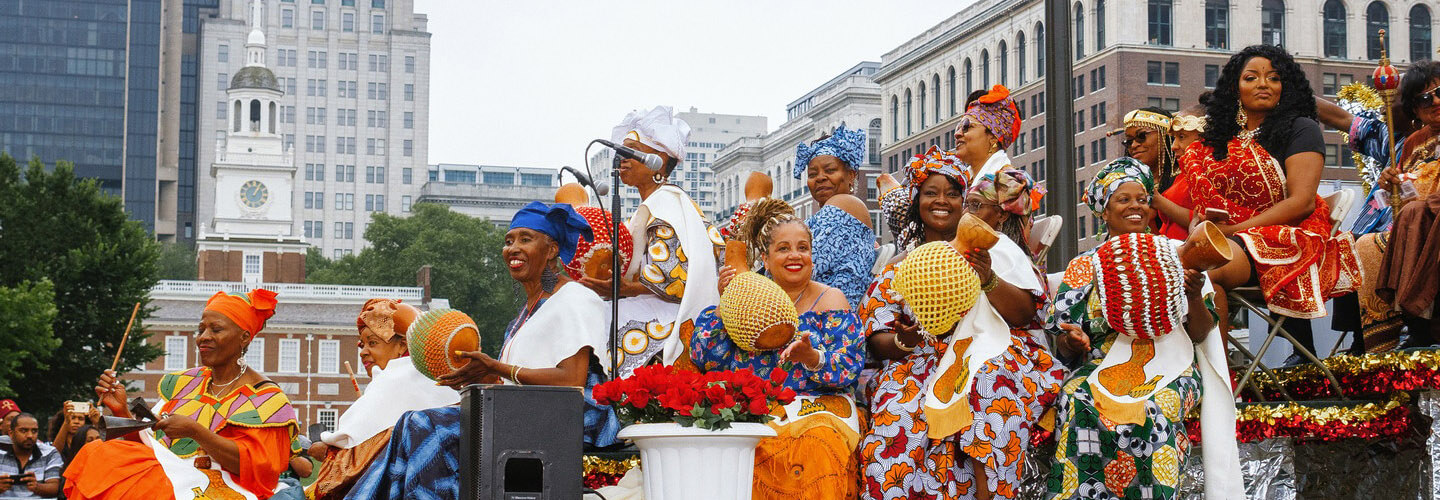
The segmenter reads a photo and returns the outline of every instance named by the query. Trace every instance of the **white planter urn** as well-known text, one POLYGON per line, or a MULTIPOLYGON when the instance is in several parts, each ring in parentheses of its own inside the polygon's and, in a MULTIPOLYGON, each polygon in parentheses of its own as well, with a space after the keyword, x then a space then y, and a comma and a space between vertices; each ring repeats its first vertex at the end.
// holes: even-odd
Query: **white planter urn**
POLYGON ((753 423, 735 423, 728 429, 716 431, 684 426, 674 423, 655 423, 628 425, 617 434, 619 438, 632 440, 640 450, 644 482, 644 491, 646 500, 749 500, 751 496, 754 467, 754 451, 761 439, 776 436, 775 431, 765 424, 753 423))

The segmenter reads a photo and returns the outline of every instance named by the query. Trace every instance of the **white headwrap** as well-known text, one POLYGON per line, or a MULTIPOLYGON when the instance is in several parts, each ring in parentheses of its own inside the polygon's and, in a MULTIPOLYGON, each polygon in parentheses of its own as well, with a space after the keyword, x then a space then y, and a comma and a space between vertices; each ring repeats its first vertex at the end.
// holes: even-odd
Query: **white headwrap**
POLYGON ((685 121, 674 117, 671 106, 658 106, 646 111, 632 111, 616 126, 612 129, 612 141, 618 144, 627 138, 633 139, 670 156, 678 162, 685 160, 685 148, 691 128, 685 121))

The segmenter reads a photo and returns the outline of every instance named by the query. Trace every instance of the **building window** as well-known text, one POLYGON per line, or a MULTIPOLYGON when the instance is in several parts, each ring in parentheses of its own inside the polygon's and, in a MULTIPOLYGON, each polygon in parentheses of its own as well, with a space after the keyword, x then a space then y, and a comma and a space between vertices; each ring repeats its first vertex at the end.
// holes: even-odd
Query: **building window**
POLYGON ((228 107, 226 101, 217 101, 216 111, 217 119, 222 120, 222 121, 227 119, 228 107))
POLYGON ((1228 49, 1228 30, 1229 26, 1228 17, 1229 4, 1228 0, 1207 0, 1205 4, 1205 36, 1207 49, 1228 49))
POLYGON ((1084 5, 1078 1, 1073 4, 1074 26, 1073 34, 1075 46, 1074 55, 1077 60, 1083 58, 1085 53, 1084 40, 1084 5))
POLYGON ((1326 57, 1347 58, 1347 43, 1346 10, 1342 0, 1327 0, 1324 5, 1323 12, 1324 52, 1326 57))
POLYGON ((1002 40, 999 44, 998 48, 999 76, 999 83, 1008 87, 1008 48, 1005 41, 1002 40))
MULTIPOLYGON (((956 72, 954 67, 950 66, 947 73, 948 83, 949 111, 951 117, 958 113, 957 94, 956 86, 957 82, 956 72)), ((872 148, 877 152, 878 152, 878 148, 872 148)))
POLYGON ((933 116, 936 123, 941 122, 941 88, 940 79, 938 74, 932 75, 933 107, 933 116))
POLYGON ((1148 39, 1151 44, 1164 45, 1172 45, 1172 32, 1173 0, 1148 0, 1147 16, 1148 20, 1148 39))
POLYGON ((285 8, 281 10, 281 28, 294 28, 294 9, 285 8))
POLYGON ((926 109, 927 91, 926 84, 922 81, 919 85, 918 89, 919 103, 919 129, 924 130, 926 126, 926 109))
POLYGON ((892 140, 899 141, 899 131, 898 98, 892 96, 891 100, 890 115, 892 127, 892 140))
POLYGON ((279 360, 277 370, 282 373, 298 373, 300 370, 300 339, 280 339, 279 344, 279 360))
POLYGON ((1262 0, 1261 13, 1261 43, 1277 46, 1284 46, 1284 24, 1285 6, 1283 0, 1262 0))
POLYGON ((1036 60, 1037 64, 1036 71, 1037 78, 1045 76, 1046 70, 1046 62, 1045 35, 1043 23, 1037 22, 1035 27, 1036 35, 1035 48, 1036 46, 1036 60))
POLYGON ((409 195, 402 195, 401 202, 401 211, 408 214, 411 210, 412 204, 412 197, 409 195))
POLYGON ((413 74, 415 71, 416 60, 415 56, 405 56, 404 61, 405 72, 413 74))
POLYGON ((1105 13, 1105 0, 1097 0, 1095 7, 1096 38, 1095 49, 1098 52, 1104 49, 1105 45, 1105 28, 1106 24, 1105 13))
POLYGON ((1220 67, 1217 65, 1205 65, 1204 69, 1205 87, 1211 89, 1215 88, 1220 72, 1220 67))
POLYGON ((263 270, 262 256, 258 254, 245 254, 243 260, 242 274, 245 281, 258 281, 262 278, 263 270))
POLYGON ((409 102, 414 100, 414 84, 404 84, 404 100, 409 102))
POLYGON ((319 340, 318 372, 324 374, 334 374, 339 373, 339 340, 319 340))
POLYGON ((965 93, 967 100, 969 94, 975 90, 974 82, 973 67, 971 59, 966 58, 963 65, 964 69, 965 89, 965 93))
POLYGON ((1366 11, 1366 24, 1367 58, 1373 60, 1379 60, 1383 51, 1388 48, 1389 38, 1393 38, 1393 34, 1389 29, 1388 9, 1385 4, 1377 0, 1369 4, 1366 11), (1383 46, 1379 38, 1379 32, 1382 28, 1387 34, 1387 39, 1383 46))
POLYGON ((223 91, 227 90, 229 85, 229 73, 217 73, 216 90, 223 91))
POLYGON ((385 16, 382 14, 374 14, 372 17, 372 26, 371 30, 372 34, 384 34, 385 20, 385 16))
POLYGON ((408 185, 412 184, 412 179, 413 175, 412 173, 413 169, 409 167, 404 167, 406 168, 402 168, 402 184, 408 185))
POLYGON ((183 370, 188 368, 188 339, 184 336, 168 336, 165 340, 165 370, 168 372, 183 370))
POLYGON ((1169 62, 1147 61, 1147 84, 1152 85, 1160 85, 1179 86, 1179 66, 1178 62, 1169 62))
POLYGON ((413 140, 407 139, 402 141, 403 157, 413 157, 413 140))
POLYGON ((228 44, 219 44, 217 48, 217 58, 219 62, 229 62, 229 48, 228 44))
POLYGON ((911 117, 912 117, 912 92, 906 88, 904 110, 905 108, 905 129, 907 137, 913 133, 911 117))
POLYGON ((1410 62, 1416 62, 1431 59, 1432 35, 1431 14, 1429 8, 1423 4, 1415 4, 1410 11, 1410 62))
POLYGON ((257 336, 251 340, 244 357, 244 361, 246 365, 258 371, 264 371, 264 339, 257 336))
POLYGON ((991 88, 990 69, 990 57, 988 51, 983 48, 980 56, 981 62, 981 75, 982 89, 987 89, 991 88))
POLYGON ((1024 31, 1018 33, 1016 39, 1017 81, 1017 85, 1021 86, 1025 85, 1027 77, 1026 64, 1026 37, 1024 31))
POLYGON ((355 14, 350 12, 342 13, 342 32, 354 32, 355 22, 355 14))
POLYGON ((335 428, 336 419, 338 410, 332 409, 319 409, 317 413, 316 423, 324 427, 325 431, 333 431, 335 428))
POLYGON ((311 30, 315 30, 320 31, 325 29, 325 14, 323 10, 312 10, 311 30))

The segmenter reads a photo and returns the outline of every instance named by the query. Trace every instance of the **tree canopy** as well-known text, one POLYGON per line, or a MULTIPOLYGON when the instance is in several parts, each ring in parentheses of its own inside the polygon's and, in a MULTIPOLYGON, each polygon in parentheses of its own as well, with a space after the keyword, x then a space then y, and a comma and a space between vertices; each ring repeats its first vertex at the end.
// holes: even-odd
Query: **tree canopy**
MULTIPOLYGON (((158 245, 138 221, 129 219, 119 198, 102 192, 94 180, 76 178, 72 164, 59 160, 50 172, 37 157, 24 170, 7 154, 0 154, 0 231, 0 297, 0 314, 5 314, 5 324, 28 330, 26 339, 11 346, 25 353, 7 353, 3 359, 30 359, 10 377, 0 370, 0 379, 9 383, 0 387, 0 395, 15 396, 22 408, 45 410, 57 408, 67 399, 94 399, 93 386, 101 371, 109 367, 135 302, 147 303, 149 291, 156 282, 158 245), (47 340, 35 325, 48 322, 54 337, 47 340), (44 306, 48 294, 51 307, 44 306)), ((147 313, 143 305, 124 350, 121 369, 137 367, 159 355, 159 347, 146 345, 143 321, 147 313)))
POLYGON ((431 265, 432 297, 449 299, 451 307, 466 313, 475 319, 482 336, 482 349, 492 355, 498 355, 505 327, 515 315, 521 303, 521 295, 500 256, 505 232, 488 221, 450 211, 446 206, 434 204, 415 204, 411 217, 401 218, 382 213, 375 214, 364 235, 371 246, 356 254, 329 261, 313 247, 307 257, 307 283, 389 286, 416 286, 418 269, 425 265, 431 265))

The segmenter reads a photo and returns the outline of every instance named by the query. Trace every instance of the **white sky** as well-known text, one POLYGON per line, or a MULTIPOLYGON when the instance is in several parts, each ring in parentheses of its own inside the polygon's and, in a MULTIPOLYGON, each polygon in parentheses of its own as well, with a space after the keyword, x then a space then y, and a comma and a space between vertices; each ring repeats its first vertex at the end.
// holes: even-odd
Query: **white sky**
POLYGON ((415 0, 415 11, 428 14, 431 43, 429 162, 548 167, 583 166, 585 143, 594 138, 609 138, 610 129, 630 110, 667 103, 681 112, 694 105, 698 111, 767 116, 770 131, 784 122, 785 105, 862 60, 880 61, 880 56, 948 17, 973 0, 731 0, 525 1, 415 0))

